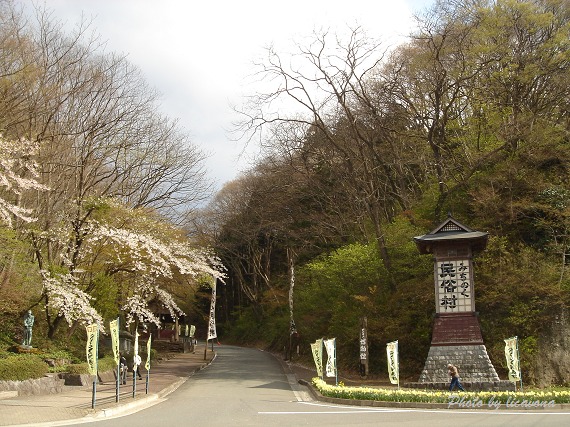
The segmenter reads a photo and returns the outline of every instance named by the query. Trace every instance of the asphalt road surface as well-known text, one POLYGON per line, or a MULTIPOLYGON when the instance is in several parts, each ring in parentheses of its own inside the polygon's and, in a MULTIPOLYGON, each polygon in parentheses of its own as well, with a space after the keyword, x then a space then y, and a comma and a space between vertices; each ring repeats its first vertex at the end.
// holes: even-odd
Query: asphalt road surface
POLYGON ((163 427, 180 426, 334 426, 420 426, 424 427, 448 425, 469 426, 514 426, 518 427, 535 426, 545 427, 570 425, 570 414, 546 410, 535 411, 513 410, 428 410, 379 408, 335 405, 311 400, 304 387, 296 384, 294 376, 284 374, 279 362, 270 354, 257 350, 221 345, 217 349, 217 358, 210 366, 196 374, 165 399, 154 405, 133 414, 96 422, 100 426, 159 426, 163 427))

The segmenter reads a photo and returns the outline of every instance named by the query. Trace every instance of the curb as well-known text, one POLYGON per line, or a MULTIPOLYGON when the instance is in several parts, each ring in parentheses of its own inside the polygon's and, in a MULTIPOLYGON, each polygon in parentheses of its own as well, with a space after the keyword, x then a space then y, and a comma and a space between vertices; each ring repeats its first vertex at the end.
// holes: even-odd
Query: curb
POLYGON ((146 407, 154 405, 174 391, 187 381, 191 376, 210 365, 216 358, 217 354, 214 352, 214 356, 208 361, 196 368, 186 377, 180 377, 179 379, 160 391, 127 403, 110 408, 106 408, 99 410, 94 414, 90 414, 83 418, 85 420, 96 420, 119 416, 127 413, 134 412, 140 407, 146 407))
POLYGON ((18 396, 18 391, 13 391, 10 390, 6 391, 0 391, 0 400, 5 399, 10 399, 18 396))

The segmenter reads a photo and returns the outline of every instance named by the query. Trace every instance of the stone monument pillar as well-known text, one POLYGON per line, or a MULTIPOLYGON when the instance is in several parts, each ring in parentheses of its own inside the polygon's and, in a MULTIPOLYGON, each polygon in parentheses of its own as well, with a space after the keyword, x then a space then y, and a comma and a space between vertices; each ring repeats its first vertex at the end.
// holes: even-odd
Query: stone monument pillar
POLYGON ((489 358, 484 344, 477 313, 475 309, 473 264, 472 259, 475 252, 485 249, 488 238, 488 233, 472 230, 449 216, 445 221, 428 234, 413 238, 421 254, 432 253, 434 258, 435 310, 431 345, 425 365, 420 377, 418 386, 429 388, 443 388, 448 386, 450 380, 447 370, 447 364, 451 363, 459 368, 462 383, 466 388, 481 389, 505 389, 509 382, 500 380, 489 358))

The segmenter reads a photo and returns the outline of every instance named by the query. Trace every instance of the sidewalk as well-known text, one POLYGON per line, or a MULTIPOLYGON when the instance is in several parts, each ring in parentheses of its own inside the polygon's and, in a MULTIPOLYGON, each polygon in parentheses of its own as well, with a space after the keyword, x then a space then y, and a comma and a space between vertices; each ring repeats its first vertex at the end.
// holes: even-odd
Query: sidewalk
POLYGON ((151 367, 148 395, 146 391, 146 371, 142 370, 143 380, 137 380, 135 396, 133 398, 133 386, 132 377, 127 381, 127 385, 120 385, 120 391, 119 402, 116 402, 116 396, 115 381, 97 384, 95 407, 92 410, 92 387, 78 386, 65 386, 64 391, 58 394, 26 396, 19 396, 0 399, 0 426, 15 426, 32 424, 36 426, 70 425, 131 412, 158 402, 162 398, 175 390, 193 374, 208 365, 216 357, 209 347, 204 361, 204 346, 198 346, 195 353, 179 353, 173 358, 151 367))

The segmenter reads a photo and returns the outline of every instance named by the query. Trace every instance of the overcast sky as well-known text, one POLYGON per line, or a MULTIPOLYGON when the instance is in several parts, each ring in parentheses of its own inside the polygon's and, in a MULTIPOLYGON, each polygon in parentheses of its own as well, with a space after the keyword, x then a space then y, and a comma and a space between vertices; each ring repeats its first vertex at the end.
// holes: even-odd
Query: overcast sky
MULTIPOLYGON (((436 0, 240 0, 197 1, 193 0, 45 0, 46 7, 53 11, 54 17, 63 21, 70 29, 84 17, 93 20, 92 28, 107 42, 107 51, 127 54, 129 61, 141 69, 148 82, 162 94, 162 112, 172 118, 178 118, 180 124, 191 136, 194 143, 210 156, 207 163, 210 178, 216 182, 218 188, 235 177, 248 166, 248 155, 239 157, 244 145, 231 141, 224 130, 230 127, 232 117, 230 105, 240 103, 241 95, 253 91, 243 83, 251 73, 253 61, 262 57, 265 48, 272 43, 280 53, 293 51, 293 40, 312 34, 313 30, 328 28, 334 32, 357 24, 363 28, 368 36, 383 40, 387 44, 397 43, 412 27, 412 14, 432 4, 436 0)), ((33 0, 21 0, 24 4, 31 5, 33 0)), ((256 147, 249 147, 249 152, 254 152, 256 147)))

